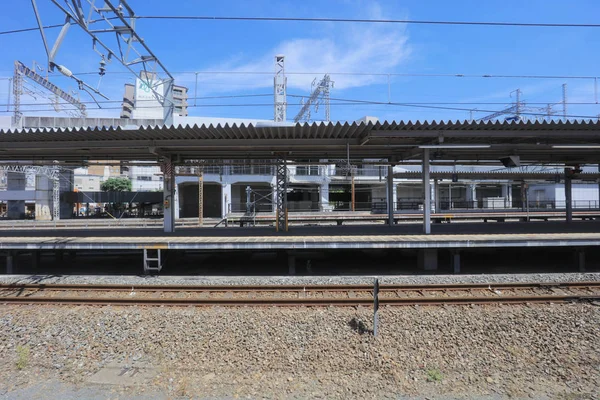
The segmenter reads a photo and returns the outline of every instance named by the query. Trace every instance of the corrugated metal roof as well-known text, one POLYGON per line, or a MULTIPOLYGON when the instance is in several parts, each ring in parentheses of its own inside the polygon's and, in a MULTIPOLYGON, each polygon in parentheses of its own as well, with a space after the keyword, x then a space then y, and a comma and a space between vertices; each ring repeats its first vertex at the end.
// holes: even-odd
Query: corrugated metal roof
POLYGON ((447 131, 457 131, 478 133, 482 132, 505 131, 517 132, 530 131, 587 131, 600 129, 600 121, 568 121, 502 122, 498 121, 476 122, 461 121, 387 122, 380 123, 329 123, 297 124, 293 126, 261 126, 228 124, 222 125, 148 126, 141 126, 136 129, 127 129, 120 127, 104 127, 33 129, 12 129, 0 131, 0 142, 23 141, 134 140, 197 139, 225 140, 256 139, 260 140, 279 139, 354 139, 362 137, 374 131, 404 133, 430 131, 442 132, 447 131))
POLYGON ((473 122, 461 121, 355 123, 328 123, 298 124, 290 126, 239 125, 143 126, 131 129, 118 127, 8 130, 0 132, 0 160, 71 160, 80 159, 153 160, 157 157, 176 156, 182 159, 228 159, 232 158, 265 159, 282 154, 291 159, 325 159, 346 158, 348 151, 354 158, 387 158, 397 160, 408 160, 420 157, 423 152, 418 146, 435 146, 430 156, 435 160, 490 160, 510 154, 531 162, 570 162, 574 163, 597 162, 600 158, 600 123, 596 121, 536 122, 473 122), (556 145, 576 145, 577 149, 558 149, 556 145))

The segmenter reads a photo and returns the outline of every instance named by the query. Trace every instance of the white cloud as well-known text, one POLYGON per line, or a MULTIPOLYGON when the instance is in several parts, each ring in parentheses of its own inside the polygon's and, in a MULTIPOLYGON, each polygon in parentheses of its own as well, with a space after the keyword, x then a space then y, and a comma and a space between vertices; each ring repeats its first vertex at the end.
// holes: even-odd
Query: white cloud
MULTIPOLYGON (((233 59, 215 65, 198 72, 198 92, 200 96, 209 93, 219 93, 262 88, 271 89, 273 81, 274 61, 274 55, 279 54, 285 55, 286 71, 289 89, 308 90, 313 79, 319 78, 326 73, 330 73, 337 89, 345 89, 365 86, 386 81, 386 76, 362 75, 358 73, 383 74, 393 72, 410 56, 411 49, 408 43, 408 37, 403 26, 396 24, 349 24, 339 23, 330 25, 326 31, 319 31, 319 37, 302 37, 292 38, 282 41, 269 51, 253 59, 244 58, 238 55, 233 59), (214 75, 213 71, 227 71, 235 73, 214 75), (335 74, 335 72, 343 72, 351 74, 335 74)), ((193 89, 195 82, 195 74, 183 74, 176 77, 176 81, 193 89)), ((370 3, 366 14, 371 18, 383 18, 381 9, 376 3, 370 3)))

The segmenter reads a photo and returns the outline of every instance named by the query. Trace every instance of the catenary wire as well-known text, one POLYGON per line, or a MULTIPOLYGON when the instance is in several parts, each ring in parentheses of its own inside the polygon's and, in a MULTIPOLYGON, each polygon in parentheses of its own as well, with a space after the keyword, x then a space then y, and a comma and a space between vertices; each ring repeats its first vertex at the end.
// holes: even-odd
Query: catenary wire
MULTIPOLYGON (((395 105, 418 106, 469 105, 498 105, 509 106, 510 102, 419 102, 410 102, 396 103, 381 102, 382 105, 395 105)), ((272 94, 246 95, 220 96, 200 97, 189 97, 185 100, 197 100, 218 99, 237 98, 260 97, 271 97, 274 95, 272 94)), ((532 106, 562 105, 563 102, 551 101, 535 101, 537 102, 520 101, 525 107, 532 106)), ((104 100, 102 101, 80 101, 79 104, 121 104, 124 100, 104 100)), ((45 103, 20 103, 20 107, 29 106, 49 106, 57 103, 52 102, 45 103)), ((596 105, 600 104, 599 102, 568 102, 567 105, 596 105)), ((14 107, 16 103, 0 103, 0 107, 14 107)), ((309 97, 307 95, 295 95, 287 94, 288 97, 303 98, 309 97)), ((287 103, 287 107, 301 107, 302 104, 287 103)), ((154 102, 157 100, 137 100, 138 103, 150 102, 154 102)), ((185 107, 201 107, 205 104, 193 105, 185 105, 185 107)), ((59 103, 63 105, 73 106, 70 103, 59 103)), ((332 105, 347 105, 340 103, 332 103, 332 105)), ((484 110, 468 109, 475 112, 484 110)), ((252 105, 250 102, 248 105, 252 105)), ((210 106, 210 104, 205 105, 210 106)))
MULTIPOLYGON (((495 113, 501 110, 479 109, 475 110, 468 108, 453 107, 437 106, 421 105, 406 103, 385 102, 366 100, 344 99, 332 99, 331 100, 340 101, 337 103, 331 103, 331 106, 345 106, 368 105, 380 105, 401 107, 422 108, 442 110, 461 111, 472 111, 482 113, 495 113)), ((273 103, 261 103, 247 104, 216 104, 188 105, 187 108, 202 107, 222 107, 226 108, 233 107, 273 107, 273 103)), ((561 115, 558 117, 567 118, 598 119, 599 115, 582 115, 570 114, 568 115, 561 115)), ((520 112, 520 115, 537 116, 548 116, 545 112, 520 112)), ((29 112, 55 112, 55 109, 36 109, 34 110, 23 110, 29 112)), ((105 107, 100 110, 121 110, 123 107, 105 107)), ((162 108, 161 106, 149 106, 147 107, 136 107, 139 109, 162 108)), ((61 111, 75 111, 78 109, 70 108, 61 111)), ((0 113, 11 113, 14 111, 0 111, 0 113)))
MULTIPOLYGON (((286 75, 321 75, 328 74, 333 76, 337 75, 342 76, 364 76, 395 77, 418 77, 429 78, 433 77, 448 78, 487 78, 510 79, 566 79, 589 80, 599 79, 599 76, 581 75, 546 75, 524 74, 476 74, 454 73, 398 73, 366 72, 362 71, 358 72, 302 72, 286 71, 286 75)), ((174 74, 231 75, 273 75, 273 71, 171 71, 174 74)), ((131 75, 130 71, 106 71, 106 74, 115 75, 131 75)), ((84 71, 82 72, 74 72, 74 75, 97 75, 99 71, 84 71)), ((50 73, 50 76, 62 77, 61 73, 50 73)), ((0 77, 0 79, 11 79, 7 77, 0 77)), ((12 73, 12 71, 5 70, 1 72, 8 72, 12 73)), ((202 84, 208 84, 203 81, 202 84)))
MULTIPOLYGON (((186 100, 204 100, 217 99, 240 98, 263 97, 271 97, 273 96, 272 92, 267 94, 258 94, 236 95, 215 96, 193 97, 187 97, 186 100)), ((123 100, 102 100, 98 101, 80 101, 79 104, 106 104, 123 103, 123 100)), ((20 106, 36 106, 49 105, 53 105, 56 103, 20 103, 20 106)), ((15 103, 5 103, 0 105, 0 107, 15 106, 15 103)), ((140 103, 149 102, 154 102, 158 100, 136 100, 140 103)), ((73 106, 69 103, 61 103, 61 105, 68 105, 73 106)), ((186 105, 186 107, 190 107, 192 105, 186 105)))
POLYGON ((323 18, 301 17, 239 17, 217 16, 136 16, 137 19, 158 20, 200 20, 223 21, 253 21, 260 22, 264 21, 275 22, 323 22, 346 23, 366 23, 389 24, 411 24, 434 25, 452 25, 475 26, 534 27, 575 28, 600 28, 600 24, 584 23, 553 23, 521 22, 467 21, 414 20, 406 19, 365 19, 343 18, 323 18))
MULTIPOLYGON (((404 24, 427 25, 483 26, 502 27, 572 28, 600 28, 600 24, 588 23, 550 23, 528 22, 484 21, 460 21, 438 20, 383 19, 337 18, 288 17, 244 17, 222 16, 183 16, 150 15, 146 16, 134 16, 133 19, 144 20, 166 20, 209 21, 237 21, 260 22, 311 22, 344 23, 375 24, 404 24)), ((37 30, 40 28, 34 27, 0 31, 0 35, 14 34, 37 30)), ((51 29, 61 27, 62 23, 43 27, 46 29, 51 29)))

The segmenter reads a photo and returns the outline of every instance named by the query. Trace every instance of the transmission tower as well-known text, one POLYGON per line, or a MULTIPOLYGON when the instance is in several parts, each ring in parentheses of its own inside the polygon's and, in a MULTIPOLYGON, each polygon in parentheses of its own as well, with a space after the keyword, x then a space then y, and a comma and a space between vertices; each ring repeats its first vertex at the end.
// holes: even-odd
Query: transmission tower
POLYGON ((106 65, 115 59, 132 73, 149 89, 164 111, 164 125, 173 125, 173 77, 154 53, 150 49, 135 29, 136 15, 126 0, 107 0, 99 1, 93 0, 49 0, 65 15, 65 22, 58 36, 51 49, 48 45, 40 16, 36 4, 36 0, 31 0, 47 55, 49 72, 56 69, 64 75, 77 80, 80 90, 91 91, 106 98, 99 90, 100 82, 106 71, 106 65), (100 56, 99 71, 100 80, 97 89, 78 78, 66 67, 56 63, 56 57, 59 49, 73 23, 77 25, 87 33, 92 39, 92 48, 100 56))
POLYGON ((286 96, 287 79, 285 76, 285 58, 282 54, 275 56, 275 66, 274 89, 274 122, 286 122, 286 111, 287 107, 286 96))
POLYGON ((295 123, 299 122, 303 120, 306 121, 310 120, 311 110, 311 106, 315 106, 315 112, 317 112, 320 104, 325 104, 325 121, 330 122, 330 90, 333 86, 333 82, 328 74, 327 74, 318 82, 314 79, 311 87, 312 91, 311 95, 294 118, 295 123))

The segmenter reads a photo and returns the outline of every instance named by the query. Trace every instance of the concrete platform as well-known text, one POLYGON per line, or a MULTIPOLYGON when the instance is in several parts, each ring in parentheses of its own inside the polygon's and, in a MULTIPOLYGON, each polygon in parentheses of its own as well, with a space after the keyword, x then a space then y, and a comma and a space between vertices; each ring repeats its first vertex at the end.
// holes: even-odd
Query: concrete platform
POLYGON ((96 229, 51 231, 45 230, 0 230, 0 250, 106 250, 117 249, 126 250, 149 249, 208 250, 288 250, 311 249, 379 249, 386 248, 409 249, 456 249, 486 247, 531 247, 600 246, 600 223, 595 220, 568 223, 560 222, 498 223, 488 224, 477 223, 443 224, 433 226, 431 235, 420 234, 422 228, 420 224, 407 224, 395 226, 340 226, 294 227, 288 232, 278 233, 271 227, 213 229, 209 228, 182 229, 170 234, 154 229, 96 229))

